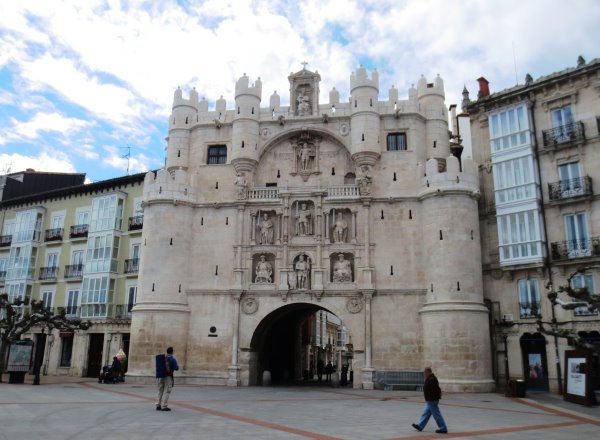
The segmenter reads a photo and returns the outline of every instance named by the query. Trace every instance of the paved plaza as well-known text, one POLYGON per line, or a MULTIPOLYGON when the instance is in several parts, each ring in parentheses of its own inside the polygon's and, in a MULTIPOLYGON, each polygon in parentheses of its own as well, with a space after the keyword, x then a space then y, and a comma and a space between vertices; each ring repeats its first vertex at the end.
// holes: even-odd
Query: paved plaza
POLYGON ((479 439, 597 439, 600 426, 600 407, 586 407, 565 402, 555 396, 529 393, 526 399, 507 398, 500 394, 444 393, 441 408, 450 430, 449 434, 435 434, 435 423, 432 418, 423 432, 416 432, 410 424, 417 421, 423 406, 422 393, 417 391, 372 391, 324 387, 230 387, 175 385, 169 404, 171 412, 155 411, 155 386, 124 383, 115 385, 99 384, 94 379, 42 377, 40 386, 32 386, 32 376, 27 376, 25 384, 0 384, 0 439, 42 439, 46 440, 71 439, 293 439, 425 439, 444 438, 479 439))

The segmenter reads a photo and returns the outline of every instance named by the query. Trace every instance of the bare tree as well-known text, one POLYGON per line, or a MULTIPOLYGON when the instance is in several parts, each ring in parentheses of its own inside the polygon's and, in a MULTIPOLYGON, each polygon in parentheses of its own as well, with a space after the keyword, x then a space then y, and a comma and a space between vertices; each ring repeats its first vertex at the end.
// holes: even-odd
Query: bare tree
MULTIPOLYGON (((572 288, 572 281, 575 276, 584 274, 593 267, 591 266, 585 266, 578 269, 569 275, 565 285, 560 285, 556 289, 550 281, 546 286, 547 292, 547 296, 553 307, 557 305, 566 310, 572 310, 581 307, 587 307, 591 311, 600 310, 600 295, 591 293, 586 287, 576 288, 572 288), (567 296, 570 300, 564 301, 561 297, 567 296)), ((569 322, 559 322, 554 316, 551 321, 537 320, 538 331, 544 334, 569 339, 576 347, 600 352, 600 346, 590 343, 583 338, 572 329, 562 328, 569 322)))
POLYGON ((7 293, 0 293, 0 383, 2 380, 2 376, 8 347, 12 341, 20 340, 22 335, 26 333, 34 327, 39 326, 50 329, 57 329, 73 331, 79 329, 86 330, 92 326, 92 322, 74 318, 70 318, 66 316, 66 310, 60 307, 55 315, 50 309, 45 308, 42 301, 32 300, 30 306, 30 310, 22 314, 22 307, 28 304, 27 300, 16 299, 15 301, 9 302, 7 293))

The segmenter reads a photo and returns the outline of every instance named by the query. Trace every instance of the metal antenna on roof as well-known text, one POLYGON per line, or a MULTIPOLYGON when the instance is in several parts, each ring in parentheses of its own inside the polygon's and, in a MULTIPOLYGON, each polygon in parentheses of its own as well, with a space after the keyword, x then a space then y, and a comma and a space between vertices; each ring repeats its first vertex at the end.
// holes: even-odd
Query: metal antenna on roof
POLYGON ((126 159, 127 159, 127 168, 126 175, 129 175, 130 158, 131 152, 131 148, 129 144, 128 143, 126 147, 122 147, 120 148, 125 148, 127 149, 127 153, 120 157, 126 159))
POLYGON ((515 45, 513 40, 512 45, 513 53, 513 57, 515 73, 515 81, 518 86, 517 64, 516 57, 515 45))

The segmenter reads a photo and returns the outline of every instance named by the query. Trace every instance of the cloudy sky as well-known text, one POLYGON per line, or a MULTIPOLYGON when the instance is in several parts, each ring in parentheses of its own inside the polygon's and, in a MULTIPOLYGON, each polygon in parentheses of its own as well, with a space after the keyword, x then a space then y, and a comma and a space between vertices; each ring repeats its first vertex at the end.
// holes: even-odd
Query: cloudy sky
POLYGON ((0 0, 0 174, 31 168, 38 170, 87 173, 89 180, 96 181, 125 175, 129 163, 129 174, 162 167, 168 118, 174 90, 180 85, 185 95, 193 87, 213 105, 222 94, 232 109, 235 81, 246 72, 252 81, 261 76, 264 106, 275 89, 281 96, 283 105, 289 104, 287 75, 301 69, 304 60, 309 70, 318 70, 321 75, 321 102, 328 102, 328 92, 334 86, 340 91, 342 100, 348 100, 350 74, 360 63, 380 73, 380 99, 387 99, 388 89, 394 84, 403 99, 422 73, 431 80, 439 73, 445 81, 446 104, 459 103, 463 84, 476 96, 476 78, 486 76, 493 92, 522 83, 527 72, 535 78, 576 65, 578 54, 589 60, 600 56, 600 0, 308 0, 304 1, 250 0, 162 0, 148 1, 90 0, 0 0))

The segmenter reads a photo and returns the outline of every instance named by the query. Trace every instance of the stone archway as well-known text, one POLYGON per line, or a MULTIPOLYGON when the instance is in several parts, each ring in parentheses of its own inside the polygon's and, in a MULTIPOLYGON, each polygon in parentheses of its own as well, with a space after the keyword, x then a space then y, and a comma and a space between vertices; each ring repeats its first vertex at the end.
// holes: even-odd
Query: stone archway
POLYGON ((334 354, 343 363, 347 361, 348 351, 336 350, 335 341, 326 337, 319 340, 319 335, 315 334, 314 321, 317 312, 324 311, 340 319, 337 315, 324 307, 315 304, 302 302, 285 305, 273 311, 265 316, 256 327, 250 341, 249 374, 249 385, 262 385, 263 371, 270 371, 272 385, 286 384, 287 385, 304 383, 313 379, 316 373, 315 367, 318 359, 333 359, 334 354))

